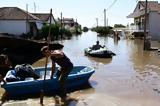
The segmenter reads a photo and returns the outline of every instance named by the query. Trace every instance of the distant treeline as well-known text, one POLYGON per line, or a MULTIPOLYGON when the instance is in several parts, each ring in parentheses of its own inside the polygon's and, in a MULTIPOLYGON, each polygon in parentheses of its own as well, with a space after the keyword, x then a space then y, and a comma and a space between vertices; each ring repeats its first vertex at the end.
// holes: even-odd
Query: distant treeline
POLYGON ((49 33, 49 27, 50 29, 50 37, 53 42, 53 40, 64 39, 68 39, 72 37, 72 35, 78 33, 76 34, 80 34, 82 33, 78 30, 73 31, 76 33, 72 33, 69 29, 64 29, 66 28, 59 26, 61 25, 55 24, 53 24, 50 26, 47 24, 43 26, 41 30, 39 30, 37 36, 36 35, 33 39, 33 34, 31 33, 26 34, 22 35, 23 38, 27 38, 32 39, 40 40, 42 39, 47 40, 49 33))
POLYGON ((108 36, 110 34, 114 34, 113 28, 123 28, 127 27, 121 24, 115 24, 114 27, 108 26, 99 26, 91 28, 91 30, 97 32, 99 35, 104 36, 108 36))
POLYGON ((101 26, 97 26, 99 27, 93 27, 91 30, 96 32, 100 34, 101 35, 107 35, 113 33, 113 29, 112 31, 113 27, 109 26, 107 27, 101 26))

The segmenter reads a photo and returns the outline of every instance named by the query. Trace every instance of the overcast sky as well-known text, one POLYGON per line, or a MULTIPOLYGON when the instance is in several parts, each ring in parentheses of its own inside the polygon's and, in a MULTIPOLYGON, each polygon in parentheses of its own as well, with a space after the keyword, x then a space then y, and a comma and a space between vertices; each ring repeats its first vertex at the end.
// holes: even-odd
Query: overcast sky
POLYGON ((104 25, 104 9, 106 9, 106 16, 108 19, 108 25, 112 26, 115 24, 121 24, 125 25, 129 24, 133 22, 133 19, 129 19, 125 17, 134 11, 132 10, 134 10, 138 0, 0 0, 0 7, 18 7, 22 9, 26 10, 26 4, 28 4, 28 10, 29 12, 33 12, 36 11, 36 13, 45 13, 45 12, 49 13, 51 8, 53 12, 52 12, 55 17, 55 18, 60 17, 60 13, 62 12, 63 17, 69 18, 73 18, 76 20, 77 18, 78 23, 84 26, 90 27, 98 25, 96 23, 96 18, 98 18, 98 24, 100 25, 104 25))

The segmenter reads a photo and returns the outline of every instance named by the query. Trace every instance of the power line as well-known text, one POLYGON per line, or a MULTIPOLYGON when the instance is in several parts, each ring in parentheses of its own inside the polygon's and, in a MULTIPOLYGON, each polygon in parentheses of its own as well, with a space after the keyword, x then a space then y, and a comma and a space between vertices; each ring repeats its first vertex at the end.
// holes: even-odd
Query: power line
POLYGON ((114 0, 112 3, 106 10, 109 10, 117 1, 118 0, 114 0))
POLYGON ((139 0, 136 0, 136 2, 139 2, 139 0))
MULTIPOLYGON (((106 11, 108 11, 117 1, 118 0, 114 0, 110 6, 106 9, 104 9, 104 26, 106 26, 106 11)), ((107 19, 107 27, 108 25, 108 17, 107 19)))

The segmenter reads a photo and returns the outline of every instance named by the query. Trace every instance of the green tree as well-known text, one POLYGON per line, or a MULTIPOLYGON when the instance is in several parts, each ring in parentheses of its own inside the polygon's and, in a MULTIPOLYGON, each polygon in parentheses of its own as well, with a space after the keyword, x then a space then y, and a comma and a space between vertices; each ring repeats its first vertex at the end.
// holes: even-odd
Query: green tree
POLYGON ((101 35, 107 35, 111 33, 112 33, 112 29, 114 29, 110 26, 107 27, 101 26, 93 28, 91 30, 96 32, 100 34, 101 35))
POLYGON ((127 27, 121 24, 116 24, 115 23, 114 28, 124 28, 127 27))
MULTIPOLYGON (((59 26, 54 24, 52 24, 51 27, 50 32, 51 40, 55 40, 54 39, 59 37, 59 26)), ((51 26, 47 25, 44 25, 41 30, 42 38, 45 38, 46 41, 49 33, 49 27, 51 26)))

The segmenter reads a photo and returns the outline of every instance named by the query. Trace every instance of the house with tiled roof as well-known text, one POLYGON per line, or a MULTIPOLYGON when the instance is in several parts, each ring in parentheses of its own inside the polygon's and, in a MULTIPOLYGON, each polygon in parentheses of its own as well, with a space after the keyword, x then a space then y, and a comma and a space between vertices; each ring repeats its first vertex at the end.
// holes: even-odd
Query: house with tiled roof
MULTIPOLYGON (((149 35, 150 35, 152 40, 159 40, 160 42, 160 3, 159 5, 158 1, 148 1, 147 6, 147 12, 146 25, 146 29, 149 35)), ((144 27, 145 11, 145 6, 146 2, 144 1, 139 1, 136 6, 133 12, 134 13, 132 13, 126 17, 130 18, 134 18, 135 32, 144 32, 144 27)))
MULTIPOLYGON (((50 23, 50 13, 32 13, 33 15, 37 17, 42 21, 45 23, 50 23)), ((52 13, 51 20, 51 24, 55 24, 56 22, 55 18, 54 17, 52 13)))
POLYGON ((34 36, 36 36, 38 32, 38 30, 42 28, 43 24, 43 21, 41 19, 30 13, 17 7, 4 7, 0 8, 0 33, 5 33, 14 35, 19 36, 19 35, 31 33, 34 36))
POLYGON ((71 31, 71 33, 76 33, 78 29, 79 32, 81 32, 81 26, 77 21, 76 19, 76 21, 72 18, 65 18, 63 17, 62 21, 62 25, 63 25, 65 29, 67 29, 71 31))
POLYGON ((74 19, 72 18, 63 18, 62 21, 63 26, 69 25, 67 26, 73 27, 75 22, 74 23, 74 19))

